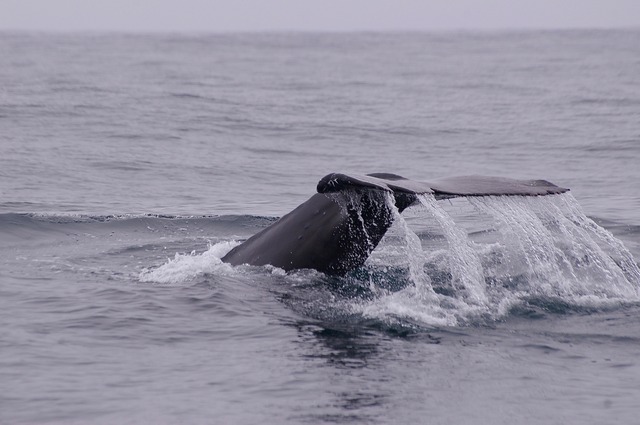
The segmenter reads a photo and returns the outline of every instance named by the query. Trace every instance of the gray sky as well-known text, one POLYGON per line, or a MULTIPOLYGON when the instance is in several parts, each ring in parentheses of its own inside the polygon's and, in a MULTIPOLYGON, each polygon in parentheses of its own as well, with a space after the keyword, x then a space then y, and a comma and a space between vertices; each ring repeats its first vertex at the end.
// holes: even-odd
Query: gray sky
POLYGON ((539 28, 591 28, 640 27, 640 0, 0 0, 0 30, 111 31, 253 31, 292 30, 315 31, 395 30, 516 29, 539 28))

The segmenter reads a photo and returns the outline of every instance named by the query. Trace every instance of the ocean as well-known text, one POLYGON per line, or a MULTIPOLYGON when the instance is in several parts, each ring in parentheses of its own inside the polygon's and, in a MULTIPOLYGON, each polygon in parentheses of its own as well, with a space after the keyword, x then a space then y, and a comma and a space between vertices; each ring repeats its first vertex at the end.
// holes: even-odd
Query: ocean
POLYGON ((409 424, 636 424, 640 394, 640 121, 640 29, 414 33, 278 33, 216 34, 0 33, 0 424, 409 424), (371 173, 389 171, 417 181, 473 174, 544 180, 572 189, 567 194, 542 197, 481 197, 437 201, 427 195, 400 216, 364 266, 340 278, 309 270, 288 272, 272 267, 230 266, 219 259, 232 248, 314 195, 318 180, 330 172, 371 173))

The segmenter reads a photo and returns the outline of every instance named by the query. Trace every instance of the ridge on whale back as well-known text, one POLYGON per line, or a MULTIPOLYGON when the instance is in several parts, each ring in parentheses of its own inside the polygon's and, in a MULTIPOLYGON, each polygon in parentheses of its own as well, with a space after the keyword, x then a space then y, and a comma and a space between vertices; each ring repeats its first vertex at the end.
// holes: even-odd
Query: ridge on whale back
POLYGON ((267 228, 254 235, 225 255, 221 260, 234 265, 246 264, 260 266, 269 264, 287 270, 310 268, 332 275, 342 275, 363 265, 393 222, 394 212, 386 199, 391 194, 399 213, 418 200, 416 195, 431 194, 437 199, 477 196, 540 196, 564 193, 569 190, 555 185, 545 180, 523 180, 486 176, 462 176, 445 178, 426 182, 412 181, 396 174, 384 173, 375 173, 367 175, 332 173, 319 180, 316 194, 267 228))

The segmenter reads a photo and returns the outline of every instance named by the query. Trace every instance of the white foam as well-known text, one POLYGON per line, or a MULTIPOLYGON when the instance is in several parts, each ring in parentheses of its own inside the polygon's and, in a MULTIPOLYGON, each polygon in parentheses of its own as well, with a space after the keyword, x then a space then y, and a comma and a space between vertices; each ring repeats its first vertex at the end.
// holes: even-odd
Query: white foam
POLYGON ((233 241, 226 241, 210 245, 208 249, 202 253, 198 254, 194 251, 188 254, 176 253, 174 259, 169 259, 166 263, 155 269, 145 269, 140 274, 138 279, 142 282, 150 282, 164 284, 180 284, 188 282, 199 276, 206 274, 228 274, 233 273, 233 266, 222 262, 221 258, 235 246, 239 245, 239 242, 233 241))
POLYGON ((415 320, 431 326, 455 326, 459 323, 454 310, 449 310, 441 307, 438 298, 437 294, 431 294, 415 286, 412 286, 395 293, 385 295, 373 301, 359 304, 354 304, 353 311, 359 313, 366 317, 382 319, 395 318, 415 320))

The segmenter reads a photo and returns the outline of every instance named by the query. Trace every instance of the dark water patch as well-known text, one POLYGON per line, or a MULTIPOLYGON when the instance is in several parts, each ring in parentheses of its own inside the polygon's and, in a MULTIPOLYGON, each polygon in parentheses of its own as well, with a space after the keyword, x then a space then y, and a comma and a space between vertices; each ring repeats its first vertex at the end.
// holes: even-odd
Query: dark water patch
POLYGON ((348 275, 342 278, 330 278, 323 284, 332 292, 339 296, 347 298, 356 298, 362 300, 367 300, 375 298, 381 292, 396 292, 401 290, 412 284, 410 278, 408 269, 401 267, 388 267, 368 266, 351 271, 348 275))
POLYGON ((295 150, 287 149, 278 149, 274 148, 272 149, 266 148, 248 147, 243 148, 248 152, 259 154, 277 155, 281 155, 290 156, 296 157, 305 154, 302 152, 296 152, 295 150))
POLYGON ((633 368, 637 367, 637 363, 615 363, 610 365, 610 367, 613 369, 620 369, 633 368))
POLYGON ((529 320, 538 320, 547 318, 547 313, 544 309, 529 305, 525 303, 521 303, 516 305, 511 308, 509 313, 511 316, 520 317, 529 320))
POLYGON ((612 140, 608 140, 605 142, 601 142, 593 143, 584 147, 584 150, 588 152, 603 152, 608 154, 612 154, 618 152, 636 152, 640 151, 640 136, 634 139, 612 140))
POLYGON ((523 348, 529 351, 533 351, 538 352, 545 355, 561 353, 563 350, 559 348, 553 347, 548 345, 534 344, 526 344, 521 346, 521 348, 523 348))
POLYGON ((525 317, 532 319, 539 319, 544 318, 548 315, 590 314, 593 314, 601 311, 605 311, 612 308, 617 308, 617 306, 608 306, 604 305, 598 306, 590 306, 581 304, 577 302, 561 298, 528 296, 524 298, 521 303, 511 308, 509 314, 514 316, 525 317))
POLYGON ((635 107, 640 106, 640 98, 622 97, 592 97, 590 98, 584 97, 572 101, 571 103, 576 106, 585 105, 591 106, 590 105, 614 107, 616 108, 621 107, 635 107))
POLYGON ((553 299, 555 298, 541 297, 537 298, 533 296, 526 301, 528 305, 534 308, 539 308, 544 311, 548 313, 555 314, 568 314, 572 312, 579 312, 583 311, 584 307, 572 305, 571 303, 559 298, 553 299))
MULTIPOLYGON (((101 161, 93 162, 92 165, 93 166, 107 170, 134 171, 141 171, 147 169, 154 164, 150 161, 135 160, 137 161, 101 161)), ((128 138, 129 136, 125 136, 128 138)))

